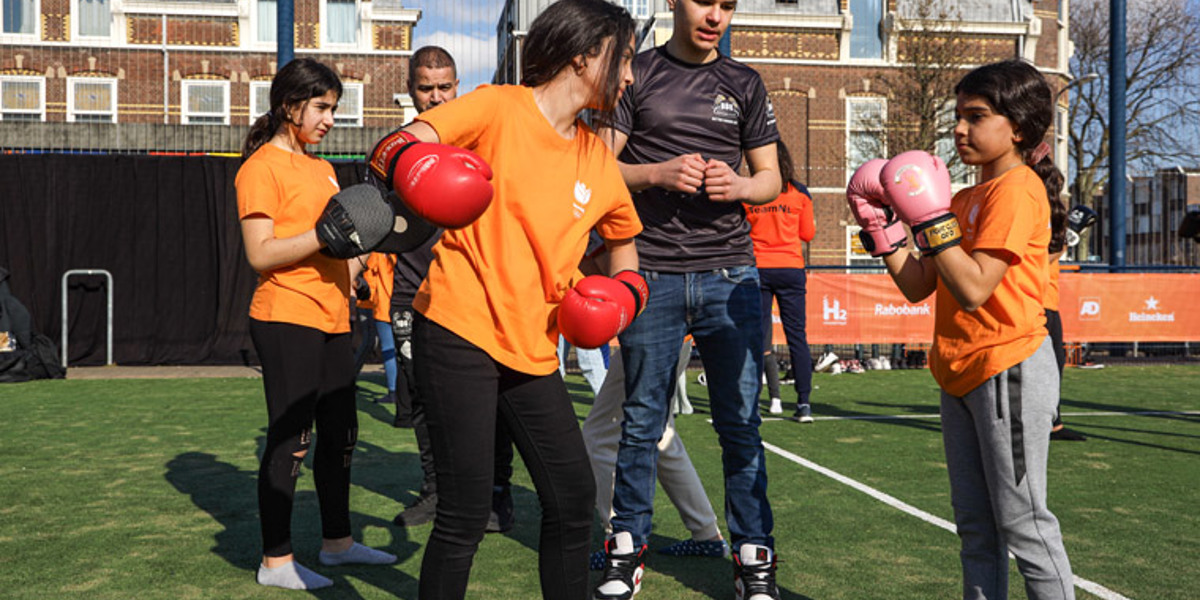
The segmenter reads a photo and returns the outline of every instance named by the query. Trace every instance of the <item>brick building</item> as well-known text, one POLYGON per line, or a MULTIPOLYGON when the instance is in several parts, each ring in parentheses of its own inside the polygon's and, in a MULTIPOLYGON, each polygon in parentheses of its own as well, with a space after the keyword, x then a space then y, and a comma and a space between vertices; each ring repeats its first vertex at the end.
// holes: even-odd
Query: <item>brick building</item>
MULTIPOLYGON (((953 80, 974 66, 1018 56, 1034 61, 1054 87, 1061 90, 1069 80, 1068 0, 740 0, 732 21, 731 56, 756 68, 763 78, 778 116, 779 129, 796 163, 798 175, 814 194, 817 217, 817 238, 809 246, 809 262, 814 265, 877 264, 857 246, 856 225, 844 201, 845 184, 855 168, 869 158, 895 154, 910 148, 887 148, 888 130, 910 125, 887 115, 900 113, 897 96, 889 86, 913 61, 907 57, 919 36, 953 39, 961 50, 943 95, 951 101, 953 80), (941 21, 929 15, 954 15, 941 21)), ((520 40, 538 11, 552 0, 508 0, 497 29, 499 50, 497 81, 516 81, 520 40)), ((673 22, 666 0, 619 0, 643 24, 643 48, 661 44, 670 38, 673 22)), ((1056 163, 1067 165, 1066 140, 1056 135, 1056 163)), ((973 173, 959 166, 955 184, 966 185, 973 181, 973 173)), ((947 130, 938 152, 948 157, 955 153, 947 130)), ((1066 123, 1066 94, 1062 94, 1055 124, 1066 123)))
MULTIPOLYGON (((248 124, 267 109, 270 82, 276 70, 276 0, 3 0, 0 34, 0 148, 32 150, 163 151, 236 152, 248 124)), ((378 129, 392 128, 414 115, 405 85, 412 35, 421 11, 404 8, 401 0, 294 0, 294 55, 313 57, 335 68, 345 84, 337 115, 338 127, 321 151, 362 153, 362 140, 378 138, 378 129)))
MULTIPOLYGON (((1177 167, 1158 170, 1150 175, 1130 177, 1126 183, 1125 204, 1125 231, 1126 265, 1164 265, 1184 267, 1200 267, 1200 243, 1177 235, 1187 212, 1200 212, 1200 170, 1177 167)), ((1099 216, 1087 239, 1088 256, 1084 255, 1082 244, 1076 248, 1076 260, 1097 262, 1110 255, 1111 233, 1108 186, 1100 190, 1093 202, 1099 216)))

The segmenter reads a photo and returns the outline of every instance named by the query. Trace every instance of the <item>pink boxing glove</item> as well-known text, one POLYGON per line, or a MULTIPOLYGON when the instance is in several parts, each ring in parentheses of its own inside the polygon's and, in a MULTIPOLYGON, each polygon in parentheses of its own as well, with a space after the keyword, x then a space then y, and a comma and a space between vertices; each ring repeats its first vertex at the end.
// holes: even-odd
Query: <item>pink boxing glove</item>
POLYGON ((892 210, 883 204, 884 189, 880 181, 880 173, 887 161, 880 159, 872 159, 859 167, 851 178, 847 186, 846 196, 851 211, 861 228, 859 236, 864 248, 873 256, 879 257, 888 255, 907 245, 907 235, 902 224, 895 216, 892 210))
POLYGON ((961 243, 961 229, 955 215, 949 211, 952 196, 948 170, 940 158, 921 151, 908 151, 894 157, 883 168, 880 174, 880 181, 884 189, 883 202, 893 208, 895 212, 912 230, 915 242, 924 255, 930 256, 961 243))

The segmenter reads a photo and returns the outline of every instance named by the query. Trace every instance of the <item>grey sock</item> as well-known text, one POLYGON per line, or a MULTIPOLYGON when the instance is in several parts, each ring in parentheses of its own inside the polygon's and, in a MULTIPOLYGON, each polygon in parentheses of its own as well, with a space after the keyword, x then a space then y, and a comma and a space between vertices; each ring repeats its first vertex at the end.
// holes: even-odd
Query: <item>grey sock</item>
POLYGON ((387 565, 397 562, 397 557, 389 553, 371 548, 355 542, 347 550, 335 553, 326 552, 322 550, 319 554, 319 561, 324 565, 330 566, 348 564, 387 565))
POLYGON ((333 581, 308 569, 297 562, 293 561, 273 569, 261 564, 257 574, 257 582, 261 585, 300 590, 317 589, 332 586, 333 581))

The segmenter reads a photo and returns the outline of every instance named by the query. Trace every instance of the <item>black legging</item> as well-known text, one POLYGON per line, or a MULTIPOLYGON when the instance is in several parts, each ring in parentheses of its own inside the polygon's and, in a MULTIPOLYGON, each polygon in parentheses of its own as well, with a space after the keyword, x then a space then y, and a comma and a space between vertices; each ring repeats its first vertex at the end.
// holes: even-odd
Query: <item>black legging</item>
POLYGON ((315 419, 318 440, 313 461, 313 474, 320 507, 323 537, 329 540, 351 536, 349 509, 350 464, 357 437, 357 419, 354 383, 354 360, 350 334, 328 334, 312 328, 286 323, 260 321, 250 319, 250 333, 261 364, 269 421, 266 441, 258 477, 258 496, 264 555, 275 557, 292 553, 291 534, 292 508, 296 478, 312 437, 312 426, 315 419))
POLYGON ((438 492, 437 516, 422 561, 419 596, 422 600, 451 600, 465 597, 472 560, 485 531, 491 509, 497 419, 502 419, 527 467, 538 494, 542 512, 539 558, 542 597, 560 600, 583 600, 588 593, 588 560, 595 486, 580 429, 565 384, 556 370, 541 376, 517 372, 498 363, 480 348, 422 316, 415 317, 414 342, 417 387, 426 407, 426 419, 433 450, 438 492))
POLYGON ((1057 310, 1045 309, 1047 320, 1046 326, 1048 330, 1057 363, 1060 379, 1060 388, 1059 405, 1056 406, 1053 422, 1054 428, 1062 425, 1060 412, 1061 400, 1061 381, 1063 374, 1066 361, 1066 356, 1063 335, 1062 322, 1060 314, 1057 310))

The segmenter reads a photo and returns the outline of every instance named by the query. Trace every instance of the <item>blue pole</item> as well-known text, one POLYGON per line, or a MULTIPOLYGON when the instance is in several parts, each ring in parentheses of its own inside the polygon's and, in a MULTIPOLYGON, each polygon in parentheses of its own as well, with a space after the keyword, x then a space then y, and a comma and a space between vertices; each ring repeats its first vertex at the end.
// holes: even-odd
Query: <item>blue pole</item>
POLYGON ((1125 266, 1126 240, 1126 219, 1125 210, 1126 188, 1126 45, 1126 9, 1125 0, 1110 0, 1110 104, 1109 108, 1110 122, 1110 151, 1109 200, 1111 253, 1109 259, 1110 266, 1118 269, 1125 266))
POLYGON ((729 57, 731 56, 731 37, 732 23, 724 32, 718 43, 718 50, 720 54, 729 57))
POLYGON ((294 0, 277 0, 277 68, 281 68, 294 58, 294 0))

